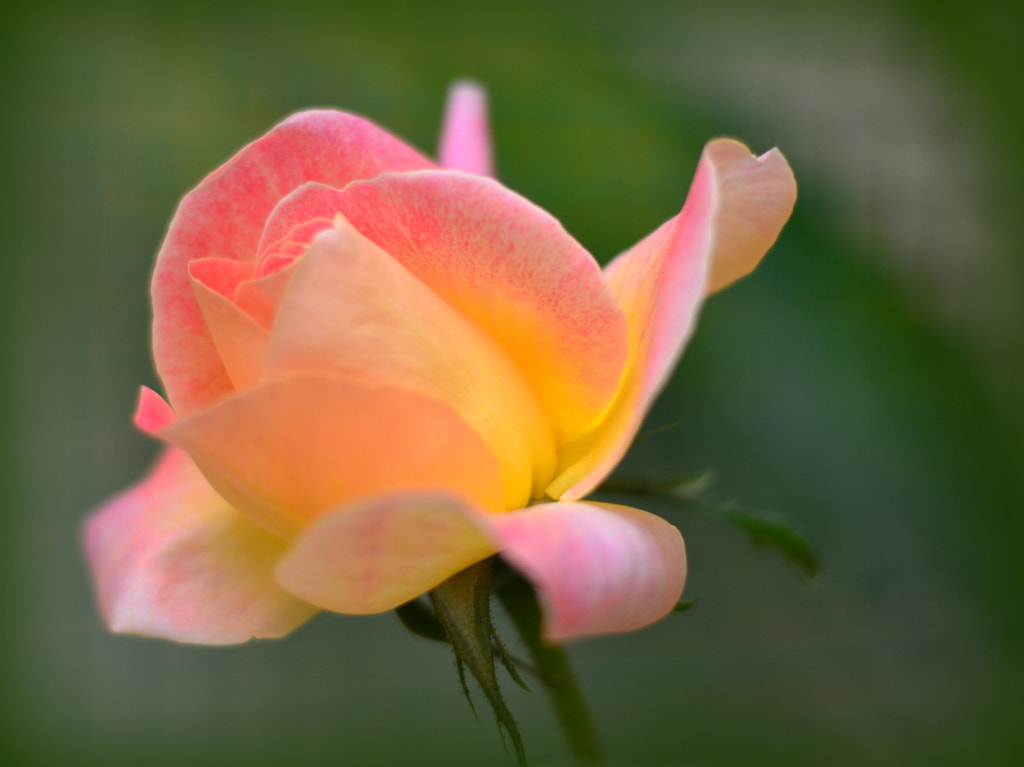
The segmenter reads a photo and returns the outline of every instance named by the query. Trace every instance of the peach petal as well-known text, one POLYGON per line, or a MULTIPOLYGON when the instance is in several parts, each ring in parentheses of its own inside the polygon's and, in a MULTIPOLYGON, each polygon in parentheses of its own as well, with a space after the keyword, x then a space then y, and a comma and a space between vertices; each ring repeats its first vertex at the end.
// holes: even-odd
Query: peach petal
POLYGON ((232 644, 258 637, 280 637, 292 631, 314 614, 317 609, 283 590, 274 578, 275 563, 285 552, 286 543, 262 529, 234 510, 211 488, 185 453, 173 448, 166 450, 150 474, 140 483, 111 501, 89 518, 85 526, 86 549, 104 619, 113 631, 205 644, 232 644))
POLYGON ((194 260, 215 257, 241 261, 254 261, 264 222, 285 194, 307 182, 318 182, 340 188, 354 180, 372 178, 385 171, 399 172, 433 167, 432 163, 407 145, 361 117, 338 112, 320 110, 297 113, 248 146, 200 183, 179 205, 159 253, 152 283, 154 310, 153 341, 157 369, 175 409, 186 414, 201 409, 229 393, 233 388, 192 290, 187 264, 194 260))
POLYGON ((546 639, 559 642, 586 636, 635 630, 658 620, 672 610, 682 593, 686 574, 685 548, 679 531, 661 518, 638 509, 603 503, 561 503, 541 504, 517 512, 486 520, 500 544, 502 556, 534 584, 544 609, 546 639))
POLYGON ((450 494, 422 492, 379 496, 351 503, 323 515, 303 531, 277 570, 278 581, 290 592, 322 608, 346 614, 367 614, 388 611, 431 589, 464 568, 496 552, 497 548, 468 502, 450 494))
POLYGON ((288 259, 286 263, 279 263, 271 266, 268 258, 266 275, 240 284, 235 295, 235 304, 267 331, 271 330, 275 322, 279 308, 298 265, 300 259, 288 259))
MULTIPOLYGON (((269 338, 267 331, 255 320, 221 292, 211 288, 205 282, 193 277, 192 285, 195 296, 224 367, 234 388, 244 389, 255 385, 260 379, 269 338)), ((190 274, 203 273, 199 267, 208 266, 210 259, 189 264, 190 274)))
POLYGON ((715 140, 706 146, 682 212, 605 267, 608 284, 624 311, 629 323, 630 361, 615 402, 600 428, 563 450, 559 475, 546 491, 551 497, 569 501, 578 499, 595 489, 620 461, 640 427, 647 410, 665 384, 695 326, 703 295, 750 271, 775 240, 792 209, 796 192, 793 177, 781 154, 775 149, 756 159, 743 144, 730 140, 715 140))
POLYGON ((504 508, 524 507, 533 495, 540 496, 555 472, 555 456, 550 428, 527 381, 507 353, 493 339, 340 217, 336 229, 320 234, 296 267, 288 292, 280 308, 266 358, 266 377, 272 379, 303 371, 356 374, 376 382, 398 385, 451 405, 480 436, 500 462, 505 494, 504 508))
POLYGON ((290 537, 321 513, 364 495, 413 488, 444 488, 463 493, 489 510, 502 511, 504 498, 498 463, 477 434, 447 404, 398 387, 324 374, 306 374, 273 380, 234 395, 199 413, 184 417, 159 432, 160 437, 188 451, 215 489, 240 511, 281 537, 290 537))
POLYGON ((487 92, 480 84, 470 80, 459 80, 452 84, 448 92, 438 154, 440 167, 485 176, 493 176, 492 148, 488 116, 487 92))
POLYGON ((354 183, 343 189, 343 215, 364 235, 387 252, 444 299, 475 321, 511 354, 532 384, 555 430, 556 443, 563 443, 588 429, 610 403, 620 379, 628 352, 626 321, 593 258, 576 243, 553 217, 491 179, 450 171, 425 171, 402 174, 385 174, 374 180, 354 183))

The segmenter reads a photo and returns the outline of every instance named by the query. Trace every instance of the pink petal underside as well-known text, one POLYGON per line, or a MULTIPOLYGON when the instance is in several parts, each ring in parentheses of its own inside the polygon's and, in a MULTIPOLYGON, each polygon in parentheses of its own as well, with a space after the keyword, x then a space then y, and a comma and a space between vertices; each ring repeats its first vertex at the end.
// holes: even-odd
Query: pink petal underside
POLYGON ((611 504, 565 502, 538 505, 488 520, 501 548, 501 555, 533 583, 544 606, 546 639, 557 642, 593 635, 635 630, 658 620, 670 612, 682 593, 686 574, 686 557, 682 538, 676 528, 655 515, 640 510, 611 504))
POLYGON ((486 525, 485 517, 474 510, 470 503, 452 494, 423 492, 379 496, 351 503, 323 515, 302 532, 276 572, 279 581, 287 590, 322 608, 346 614, 366 614, 388 611, 431 589, 455 573, 497 551, 486 525))
POLYGON ((228 644, 246 641, 253 637, 279 637, 291 632, 315 613, 317 609, 283 590, 273 577, 276 564, 287 545, 234 510, 211 488, 187 456, 177 449, 167 449, 147 478, 94 513, 85 524, 85 544, 103 615, 111 630, 203 644, 228 644))
POLYGON ((350 503, 324 514, 302 532, 278 569, 278 581, 296 596, 325 609, 354 615, 387 611, 425 592, 462 569, 498 551, 537 588, 545 614, 545 636, 554 642, 593 635, 629 631, 651 624, 669 612, 681 596, 686 574, 685 550, 678 529, 656 516, 636 509, 608 504, 578 503, 543 504, 501 515, 488 514, 463 497, 449 493, 418 492, 383 495, 350 503))
POLYGON ((558 444, 572 438, 589 427, 613 398, 626 360, 628 348, 625 318, 591 256, 579 246, 549 214, 492 180, 451 171, 426 171, 403 174, 385 174, 371 181, 353 183, 342 191, 344 216, 364 235, 377 244, 448 302, 474 320, 512 355, 535 389, 553 426, 558 444))
POLYGON ((564 451, 560 473, 548 489, 549 496, 574 501, 595 489, 619 462, 635 436, 650 405, 665 384, 692 333, 703 296, 752 270, 779 234, 792 209, 796 193, 795 182, 786 161, 776 149, 755 158, 743 144, 730 140, 715 140, 706 146, 682 212, 605 267, 606 278, 629 322, 630 362, 617 398, 601 427, 564 451))
POLYGON ((486 90, 478 83, 467 80, 459 80, 449 88, 438 153, 439 163, 445 169, 458 170, 477 175, 493 176, 492 146, 489 126, 487 96, 486 90))
POLYGON ((499 464, 483 442, 447 404, 398 387, 326 374, 305 374, 276 379, 234 395, 201 412, 181 418, 158 433, 160 437, 188 451, 211 483, 232 505, 263 526, 287 539, 322 512, 364 495, 414 488, 444 488, 465 494, 489 510, 500 511, 504 506, 499 464))
POLYGON ((187 266, 190 261, 211 257, 243 261, 254 261, 264 223, 278 202, 292 190, 311 180, 340 188, 356 179, 372 178, 385 171, 399 172, 433 167, 432 163, 404 143, 362 118, 338 112, 321 110, 297 113, 239 152, 234 158, 201 182, 179 205, 159 253, 152 283, 154 313, 153 338, 156 366, 172 404, 179 413, 191 413, 223 397, 232 387, 191 287, 187 266))
POLYGON ((337 228, 320 234, 298 264, 278 313, 266 359, 265 374, 268 380, 309 371, 358 375, 376 382, 400 386, 451 405, 480 436, 501 465, 505 495, 504 508, 520 508, 548 485, 556 464, 550 428, 525 378, 508 354, 486 333, 434 293, 405 268, 339 217, 337 228))

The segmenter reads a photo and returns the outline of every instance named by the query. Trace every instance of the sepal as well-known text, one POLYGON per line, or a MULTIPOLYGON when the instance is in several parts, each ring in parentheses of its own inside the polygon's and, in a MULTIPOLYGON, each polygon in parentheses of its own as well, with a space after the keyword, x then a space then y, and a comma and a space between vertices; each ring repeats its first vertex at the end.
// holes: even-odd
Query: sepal
POLYGON ((465 680, 465 669, 469 670, 478 683, 494 712, 502 738, 506 732, 512 742, 520 767, 525 767, 526 759, 521 735, 501 692, 496 674, 495 661, 499 661, 511 672, 518 683, 525 686, 514 669, 514 664, 494 630, 490 606, 492 560, 487 559, 463 570, 446 580, 429 593, 437 618, 443 626, 454 651, 460 682, 471 707, 473 706, 465 680))

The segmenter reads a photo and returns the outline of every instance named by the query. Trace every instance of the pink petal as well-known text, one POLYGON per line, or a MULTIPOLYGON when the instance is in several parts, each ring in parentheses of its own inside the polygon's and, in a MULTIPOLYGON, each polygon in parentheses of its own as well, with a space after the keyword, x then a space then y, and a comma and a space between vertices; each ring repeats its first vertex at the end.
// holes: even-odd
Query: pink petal
POLYGON ((294 258, 305 252, 317 234, 333 227, 334 220, 341 208, 340 190, 323 184, 307 183, 297 188, 280 201, 266 221, 257 250, 261 267, 257 276, 264 276, 273 270, 266 264, 267 258, 277 255, 294 258))
POLYGON ((154 433, 174 423, 177 417, 175 413, 161 396, 147 387, 141 387, 134 420, 135 425, 141 430, 148 433, 154 433))
POLYGON ((243 262, 220 258, 206 258, 192 261, 188 265, 189 273, 193 280, 197 280, 204 285, 227 299, 232 300, 239 285, 253 277, 254 267, 253 262, 243 262))
POLYGON ((258 259, 255 278, 239 285, 234 295, 234 300, 238 307, 268 331, 273 327, 280 304, 287 290, 297 262, 320 232, 332 229, 340 207, 338 190, 322 184, 310 183, 301 186, 281 200, 268 218, 258 246, 258 259))
POLYGON ((499 465, 482 441, 449 405, 409 390, 360 379, 310 373, 269 381, 225 399, 204 411, 181 418, 158 434, 189 453, 215 488, 238 510, 283 537, 290 537, 321 513, 365 495, 416 488, 442 488, 463 494, 490 510, 502 510, 504 501, 499 465))
POLYGON ((356 179, 372 178, 385 171, 403 171, 433 167, 429 161, 402 142, 361 117, 331 111, 307 111, 292 116, 241 151, 225 165, 208 176, 179 205, 157 259, 152 285, 154 308, 154 352, 157 368, 175 410, 187 414, 218 400, 233 389, 191 288, 187 266, 190 261, 211 257, 243 261, 254 261, 264 223, 280 199, 306 182, 318 182, 340 188, 356 179))
POLYGON ((103 615, 111 630, 203 644, 243 643, 253 637, 280 637, 292 631, 314 614, 317 609, 284 591, 274 579, 274 568, 287 545, 234 510, 212 489, 186 455, 177 449, 167 449, 147 478, 94 513, 85 524, 85 543, 103 615))
POLYGON ((318 234, 333 227, 340 208, 339 190, 322 184, 308 183, 299 187, 281 200, 268 218, 259 242, 255 278, 239 284, 233 296, 235 304, 269 332, 275 322, 278 309, 285 294, 297 261, 305 252, 318 234))
POLYGON ((459 80, 449 88, 438 154, 441 167, 452 170, 458 170, 477 175, 493 176, 492 151, 488 117, 487 92, 480 84, 469 80, 459 80))
POLYGON ((379 383, 397 385, 450 405, 479 434, 501 465, 505 497, 504 508, 520 508, 542 493, 555 472, 555 455, 550 428, 526 379, 505 351, 486 333, 434 293, 405 268, 339 217, 337 228, 320 234, 297 266, 276 320, 266 360, 266 378, 272 379, 303 371, 351 374, 379 383))
POLYGON ((354 183, 343 190, 343 214, 358 230, 388 253, 439 295, 489 332, 515 359, 535 389, 555 430, 556 442, 564 442, 589 428, 615 394, 627 355, 626 322, 596 263, 548 213, 492 180, 450 171, 426 171, 398 175, 385 174, 372 181, 354 183))
POLYGON ((545 638, 558 642, 599 634, 630 631, 655 622, 670 612, 682 594, 686 573, 686 555, 678 529, 653 514, 624 506, 594 503, 550 503, 487 519, 501 547, 501 555, 534 584, 545 611, 545 638))
POLYGON ((792 210, 796 192, 791 171, 777 149, 755 159, 743 145, 731 140, 715 140, 706 146, 682 212, 607 266, 604 273, 629 322, 630 362, 615 403, 601 427, 564 451, 559 475, 546 491, 552 497, 571 501, 582 497, 598 486, 625 454, 653 400, 665 384, 692 333, 703 296, 750 271, 774 241, 792 210))
POLYGON ((470 504, 454 495, 423 492, 379 496, 348 504, 321 516, 301 534, 277 571, 278 580, 290 592, 322 608, 346 614, 368 614, 390 610, 436 586, 452 575, 496 552, 495 544, 470 504))

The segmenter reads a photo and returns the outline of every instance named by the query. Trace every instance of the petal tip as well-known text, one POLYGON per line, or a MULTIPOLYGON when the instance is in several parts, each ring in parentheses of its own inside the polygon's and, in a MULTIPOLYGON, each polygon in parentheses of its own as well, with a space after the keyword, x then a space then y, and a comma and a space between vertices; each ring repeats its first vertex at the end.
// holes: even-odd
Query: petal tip
POLYGON ((148 434, 154 434, 174 423, 176 419, 176 415, 172 408, 158 393, 143 385, 140 389, 134 420, 136 427, 148 434))
POLYGON ((438 154, 440 164, 443 168, 461 170, 478 175, 492 176, 494 171, 488 116, 488 95, 483 85, 473 79, 463 78, 454 81, 448 89, 438 154))

